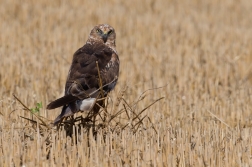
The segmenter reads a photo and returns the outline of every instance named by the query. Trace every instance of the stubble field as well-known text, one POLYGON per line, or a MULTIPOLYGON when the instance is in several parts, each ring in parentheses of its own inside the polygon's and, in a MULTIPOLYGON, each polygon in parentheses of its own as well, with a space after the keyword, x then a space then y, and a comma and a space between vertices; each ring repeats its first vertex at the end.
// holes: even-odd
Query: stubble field
POLYGON ((99 0, 91 1, 44 0, 38 1, 29 0, 25 1, 18 1, 12 0, 6 1, 0 0, 0 148, 0 166, 6 167, 15 166, 119 166, 252 166, 252 22, 252 4, 250 0, 225 0, 221 1, 185 0, 177 1, 173 0, 119 1, 113 0, 103 1, 99 0), (62 128, 58 131, 54 128, 38 126, 39 120, 27 110, 14 98, 13 94, 25 105, 29 108, 34 108, 38 102, 43 104, 38 113, 48 125, 59 113, 60 109, 46 111, 46 105, 63 94, 64 86, 73 54, 77 49, 84 45, 92 28, 99 23, 108 23, 114 27, 117 34, 117 49, 121 63, 119 81, 115 90, 110 93, 107 110, 108 117, 122 111, 104 129, 100 128, 95 137, 92 133, 88 133, 82 128, 78 129, 80 133, 74 133, 70 138, 62 128), (38 122, 34 123, 21 117, 28 118, 38 122), (161 97, 165 97, 151 106, 149 106, 161 97))

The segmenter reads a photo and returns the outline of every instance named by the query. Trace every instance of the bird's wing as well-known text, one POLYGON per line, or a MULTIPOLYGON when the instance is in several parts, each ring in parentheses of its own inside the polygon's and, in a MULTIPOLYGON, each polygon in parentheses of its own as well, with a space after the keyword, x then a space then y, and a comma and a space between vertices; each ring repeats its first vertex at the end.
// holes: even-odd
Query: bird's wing
MULTIPOLYGON (((72 65, 71 65, 66 83, 65 90, 65 96, 58 99, 50 103, 47 107, 47 109, 53 109, 62 106, 79 99, 84 99, 90 97, 96 97, 100 93, 96 91, 99 89, 99 82, 98 71, 97 67, 96 62, 98 62, 99 70, 102 71, 106 71, 106 67, 111 60, 113 54, 114 54, 113 50, 109 48, 103 44, 98 43, 93 45, 87 44, 83 46, 83 47, 76 51, 73 57, 72 65)), ((101 72, 101 77, 103 81, 103 86, 110 83, 105 83, 111 80, 104 78, 108 77, 108 73, 101 72)))

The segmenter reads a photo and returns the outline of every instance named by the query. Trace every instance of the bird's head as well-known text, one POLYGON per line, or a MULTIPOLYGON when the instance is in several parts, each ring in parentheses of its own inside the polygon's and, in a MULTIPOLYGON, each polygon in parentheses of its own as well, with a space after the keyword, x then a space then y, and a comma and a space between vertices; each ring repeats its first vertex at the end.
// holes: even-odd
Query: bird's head
POLYGON ((91 40, 98 41, 102 42, 110 47, 114 48, 116 44, 115 45, 116 35, 114 28, 111 26, 107 24, 100 24, 96 26, 91 30, 91 32, 89 36, 88 42, 91 42, 91 40))

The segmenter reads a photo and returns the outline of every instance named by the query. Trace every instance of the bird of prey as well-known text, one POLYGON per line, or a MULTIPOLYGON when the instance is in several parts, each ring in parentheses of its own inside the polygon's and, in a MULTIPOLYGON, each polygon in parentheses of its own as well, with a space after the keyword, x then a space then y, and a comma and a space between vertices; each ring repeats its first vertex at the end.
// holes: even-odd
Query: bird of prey
MULTIPOLYGON (((80 111, 88 111, 97 107, 95 103, 97 98, 105 97, 115 86, 117 82, 119 74, 119 58, 116 49, 116 34, 114 28, 107 24, 99 24, 92 29, 88 39, 85 45, 79 49, 74 53, 72 63, 68 75, 65 86, 65 95, 47 105, 47 109, 54 109, 63 106, 61 113, 54 121, 54 125, 56 125, 64 118, 72 115, 80 111)), ((99 112, 100 107, 98 107, 99 112)))

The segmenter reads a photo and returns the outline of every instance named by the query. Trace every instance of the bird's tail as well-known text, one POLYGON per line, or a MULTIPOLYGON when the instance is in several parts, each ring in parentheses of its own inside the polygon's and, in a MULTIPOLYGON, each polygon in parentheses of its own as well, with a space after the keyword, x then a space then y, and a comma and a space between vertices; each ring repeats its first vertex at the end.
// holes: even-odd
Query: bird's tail
POLYGON ((70 116, 74 114, 74 111, 73 113, 69 105, 64 105, 62 109, 62 111, 60 115, 54 120, 53 125, 55 126, 59 123, 60 123, 61 120, 65 117, 66 117, 70 116))
POLYGON ((51 103, 47 105, 47 109, 54 109, 68 104, 78 99, 77 97, 70 95, 66 95, 56 100, 51 102, 51 103))

